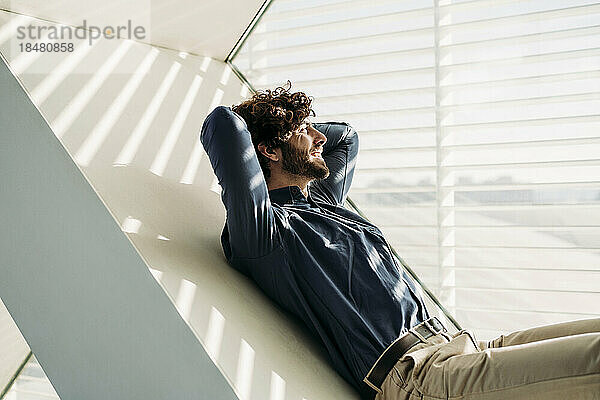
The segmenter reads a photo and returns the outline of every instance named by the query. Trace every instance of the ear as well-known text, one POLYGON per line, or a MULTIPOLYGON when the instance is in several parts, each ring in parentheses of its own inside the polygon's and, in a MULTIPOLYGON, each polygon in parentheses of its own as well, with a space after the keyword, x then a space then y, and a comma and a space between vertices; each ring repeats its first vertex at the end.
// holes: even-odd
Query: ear
POLYGON ((274 162, 276 162, 280 160, 281 156, 281 150, 277 148, 274 148, 271 146, 266 145, 264 142, 260 142, 257 147, 259 152, 270 160, 274 162))

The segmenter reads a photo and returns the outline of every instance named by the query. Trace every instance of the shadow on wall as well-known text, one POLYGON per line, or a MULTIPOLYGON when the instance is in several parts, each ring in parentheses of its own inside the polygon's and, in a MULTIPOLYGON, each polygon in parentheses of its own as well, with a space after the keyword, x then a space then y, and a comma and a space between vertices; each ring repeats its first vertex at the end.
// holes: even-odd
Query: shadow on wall
POLYGON ((193 56, 129 41, 76 42, 72 53, 15 53, 15 27, 20 24, 38 24, 37 20, 0 11, 0 49, 52 128, 134 244, 207 350, 235 387, 241 399, 304 399, 357 398, 356 394, 328 365, 320 346, 314 343, 300 325, 283 313, 255 288, 254 284, 229 267, 225 262, 219 239, 225 216, 219 195, 214 192, 217 184, 208 160, 198 140, 202 123, 208 112, 218 105, 233 105, 248 96, 248 90, 224 63, 207 57, 193 56))

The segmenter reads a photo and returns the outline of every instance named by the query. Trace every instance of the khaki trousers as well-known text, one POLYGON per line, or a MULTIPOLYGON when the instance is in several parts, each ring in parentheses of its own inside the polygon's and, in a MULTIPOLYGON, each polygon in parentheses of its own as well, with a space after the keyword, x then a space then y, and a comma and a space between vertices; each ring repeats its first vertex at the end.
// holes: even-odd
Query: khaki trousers
POLYGON ((401 357, 382 384, 382 392, 377 395, 376 400, 395 400, 406 399, 415 400, 452 399, 501 400, 593 400, 600 400, 600 319, 589 319, 538 327, 501 336, 489 342, 477 341, 471 332, 463 330, 454 335, 439 334, 428 339, 426 343, 419 343, 401 357))

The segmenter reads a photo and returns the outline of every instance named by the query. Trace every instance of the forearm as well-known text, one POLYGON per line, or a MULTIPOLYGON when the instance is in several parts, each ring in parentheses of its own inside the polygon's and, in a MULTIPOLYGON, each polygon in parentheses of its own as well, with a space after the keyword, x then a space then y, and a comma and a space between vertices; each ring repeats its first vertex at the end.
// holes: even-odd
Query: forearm
POLYGON ((328 122, 326 123, 318 123, 314 124, 315 128, 321 131, 327 138, 327 140, 324 146, 323 153, 325 155, 329 154, 337 150, 345 151, 354 148, 358 149, 358 134, 348 123, 328 122))
POLYGON ((359 141, 357 132, 350 126, 344 123, 325 123, 321 124, 314 124, 314 127, 323 133, 327 138, 323 152, 323 157, 331 173, 328 178, 314 182, 312 186, 319 194, 323 200, 331 204, 343 204, 350 188, 354 173, 359 147, 359 141))

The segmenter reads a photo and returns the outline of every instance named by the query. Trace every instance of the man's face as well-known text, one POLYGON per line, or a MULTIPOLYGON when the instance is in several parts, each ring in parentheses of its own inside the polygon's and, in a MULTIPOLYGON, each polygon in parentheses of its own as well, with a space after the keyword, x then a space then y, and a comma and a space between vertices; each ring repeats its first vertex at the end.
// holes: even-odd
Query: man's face
POLYGON ((286 143, 281 146, 282 156, 282 169, 291 174, 300 176, 311 179, 321 179, 326 178, 329 174, 329 170, 321 154, 323 149, 323 146, 327 139, 321 132, 312 127, 310 121, 305 121, 286 143))

